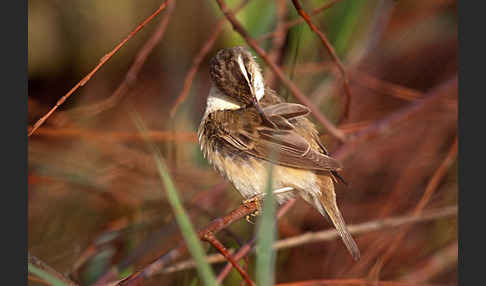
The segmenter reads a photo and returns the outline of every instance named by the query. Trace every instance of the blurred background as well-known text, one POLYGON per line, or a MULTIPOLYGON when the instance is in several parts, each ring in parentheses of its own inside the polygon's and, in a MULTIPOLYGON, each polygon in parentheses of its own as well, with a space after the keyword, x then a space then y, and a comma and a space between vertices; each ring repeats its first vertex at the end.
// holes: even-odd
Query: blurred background
MULTIPOLYGON (((133 273, 176 246, 181 238, 150 151, 128 112, 136 111, 147 126, 151 140, 160 148, 194 226, 198 228, 238 207, 243 198, 210 167, 200 152, 195 133, 203 113, 209 88, 208 61, 221 48, 248 44, 230 26, 215 1, 174 1, 121 48, 85 85, 80 88, 28 139, 28 251, 81 285, 92 285, 115 266, 119 273, 117 279, 133 273)), ((301 19, 290 1, 227 0, 230 9, 238 9, 237 18, 248 32, 303 92, 348 138, 342 143, 317 124, 322 140, 333 155, 342 161, 345 170, 341 174, 348 183, 337 187, 338 204, 348 225, 358 224, 457 206, 457 75, 458 69, 457 0, 348 0, 334 1, 302 0, 301 4, 317 27, 325 34, 345 66, 352 96, 347 117, 343 118, 345 98, 341 73, 319 38, 301 19)), ((70 0, 28 0, 28 102, 30 127, 64 95, 98 64, 101 59, 162 4, 162 0, 70 0)), ((288 283, 309 280, 377 277, 381 280, 417 284, 457 285, 457 215, 450 215, 416 223, 353 234, 363 255, 358 262, 353 261, 340 239, 303 244, 277 251, 276 283, 288 283)), ((278 223, 278 238, 282 239, 331 228, 330 224, 315 210, 299 199, 278 223)), ((254 237, 255 226, 241 219, 217 236, 227 248, 236 248, 254 237)), ((199 280, 194 269, 155 274, 143 285, 195 285, 199 280)), ((289 101, 298 102, 259 57, 268 85, 289 101)), ((224 285, 241 285, 240 275, 233 270, 224 281, 224 285)), ((254 255, 250 255, 246 266, 251 277, 254 273, 254 255)), ((29 274, 29 285, 46 285, 37 276, 29 274)), ((216 274, 226 265, 220 263, 212 265, 216 274)), ((214 249, 203 243, 208 253, 215 253, 214 249)))

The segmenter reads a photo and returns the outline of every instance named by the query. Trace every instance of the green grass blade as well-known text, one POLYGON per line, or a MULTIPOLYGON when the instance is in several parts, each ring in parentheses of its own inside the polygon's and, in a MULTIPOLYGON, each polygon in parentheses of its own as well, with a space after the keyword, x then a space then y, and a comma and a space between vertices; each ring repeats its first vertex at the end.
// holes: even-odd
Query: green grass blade
POLYGON ((61 280, 45 271, 40 268, 35 266, 30 263, 28 263, 28 272, 33 274, 39 277, 46 282, 53 286, 70 286, 70 285, 61 280))
POLYGON ((263 207, 263 214, 259 221, 257 231, 256 261, 257 277, 257 285, 262 286, 269 286, 274 285, 275 277, 274 278, 275 270, 275 251, 272 246, 276 238, 276 225, 275 221, 276 205, 275 199, 273 194, 272 177, 273 168, 270 168, 268 174, 268 180, 263 207))
POLYGON ((207 263, 205 254, 201 245, 199 238, 190 221, 188 216, 185 211, 180 199, 177 191, 169 174, 163 158, 159 150, 150 140, 147 135, 147 130, 139 116, 134 111, 131 115, 137 127, 140 131, 144 139, 149 146, 153 154, 157 169, 164 185, 169 202, 172 208, 177 222, 180 228, 182 234, 186 242, 189 251, 196 263, 197 270, 205 286, 206 285, 216 285, 216 280, 210 265, 207 263))

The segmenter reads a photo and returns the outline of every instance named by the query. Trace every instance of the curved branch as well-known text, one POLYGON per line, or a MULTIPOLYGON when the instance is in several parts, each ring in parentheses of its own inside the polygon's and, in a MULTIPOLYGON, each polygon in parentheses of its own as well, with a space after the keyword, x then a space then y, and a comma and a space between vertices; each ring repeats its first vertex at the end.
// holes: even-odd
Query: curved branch
POLYGON ((235 31, 239 33, 245 40, 255 51, 270 67, 277 76, 284 86, 286 86, 299 101, 310 109, 312 113, 319 123, 323 125, 326 130, 334 137, 341 141, 345 141, 347 136, 340 130, 323 115, 320 111, 297 87, 282 71, 274 62, 270 60, 264 50, 258 46, 257 42, 252 38, 250 36, 226 5, 223 0, 215 0, 226 17, 231 23, 235 31))
MULTIPOLYGON (((360 224, 348 225, 348 229, 351 234, 359 234, 382 230, 389 228, 399 227, 404 225, 425 222, 433 220, 457 215, 457 205, 436 210, 431 210, 418 215, 407 215, 388 218, 366 222, 360 224)), ((276 250, 284 249, 301 246, 306 244, 332 240, 339 237, 337 233, 334 229, 329 229, 324 231, 314 232, 310 232, 277 241, 274 245, 276 250)), ((169 273, 188 269, 194 267, 194 262, 191 260, 187 260, 166 268, 162 272, 169 273)), ((226 261, 220 254, 207 256, 208 263, 220 263, 226 261)), ((234 256, 236 260, 240 259, 240 251, 245 250, 244 254, 248 253, 251 249, 246 250, 248 243, 239 250, 234 256)), ((233 249, 228 251, 233 254, 233 249)))
MULTIPOLYGON (((164 255, 158 258, 142 270, 137 272, 118 282, 117 285, 122 286, 129 286, 137 285, 148 278, 154 275, 178 258, 187 253, 188 249, 185 243, 180 243, 179 246, 173 249, 164 255)), ((253 213, 259 209, 259 201, 247 201, 239 207, 223 217, 215 219, 206 227, 199 231, 199 236, 201 240, 205 240, 208 234, 215 234, 227 227, 234 222, 253 213)))
POLYGON ((321 40, 330 55, 338 68, 342 76, 344 89, 346 97, 344 107, 344 111, 343 118, 346 118, 348 116, 351 97, 351 93, 349 85, 349 80, 343 64, 337 55, 334 49, 328 40, 324 33, 321 32, 312 22, 309 15, 304 11, 298 0, 292 0, 292 2, 297 11, 305 21, 313 32, 315 32, 321 40))
POLYGON ((46 114, 39 119, 29 131, 28 134, 29 138, 54 112, 55 112, 59 106, 63 104, 77 89, 87 83, 96 72, 115 54, 119 51, 123 45, 127 42, 137 33, 151 21, 167 7, 171 0, 167 0, 163 3, 162 3, 158 9, 138 26, 123 40, 111 51, 102 57, 99 62, 97 66, 80 81, 67 93, 56 102, 55 106, 50 109, 46 114))
MULTIPOLYGON (((189 93, 193 80, 200 65, 204 58, 211 49, 221 34, 225 23, 225 19, 223 18, 218 21, 215 27, 210 36, 206 41, 196 57, 193 60, 192 65, 187 74, 184 80, 184 85, 182 90, 170 111, 170 116, 172 119, 175 115, 179 106, 185 101, 189 93)), ((235 10, 235 13, 238 13, 248 2, 248 0, 244 0, 235 10)))

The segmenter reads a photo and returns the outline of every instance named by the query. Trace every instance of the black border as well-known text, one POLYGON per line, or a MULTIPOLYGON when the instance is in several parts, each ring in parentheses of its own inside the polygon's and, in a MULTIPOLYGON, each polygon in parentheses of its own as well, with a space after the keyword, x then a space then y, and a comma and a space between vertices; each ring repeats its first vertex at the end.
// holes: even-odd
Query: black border
POLYGON ((6 256, 2 257, 3 264, 2 271, 5 275, 2 284, 19 285, 27 285, 27 93, 27 59, 28 55, 27 44, 28 27, 27 1, 11 1, 8 5, 4 5, 3 14, 0 21, 2 29, 1 53, 2 63, 2 110, 0 114, 0 121, 2 125, 2 159, 7 159, 2 161, 2 197, 3 201, 0 216, 3 220, 2 227, 2 247, 6 256))
POLYGON ((484 159, 484 148, 486 141, 483 135, 485 131, 485 110, 486 104, 482 103, 486 95, 484 86, 485 80, 484 72, 486 45, 484 38, 484 10, 480 2, 474 1, 458 1, 458 19, 459 67, 459 150, 459 239, 458 268, 459 274, 458 285, 479 285, 483 283, 482 268, 486 251, 485 247, 483 231, 485 213, 484 208, 486 200, 476 197, 485 195, 485 185, 482 180, 485 176, 483 166, 474 166, 473 158, 484 159), (467 264, 464 258, 468 257, 467 264))

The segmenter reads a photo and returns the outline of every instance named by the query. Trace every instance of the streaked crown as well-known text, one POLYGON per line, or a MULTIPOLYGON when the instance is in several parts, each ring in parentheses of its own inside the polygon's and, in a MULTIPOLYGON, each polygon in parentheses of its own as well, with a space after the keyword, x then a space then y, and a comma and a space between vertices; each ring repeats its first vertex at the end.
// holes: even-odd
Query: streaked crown
POLYGON ((257 63, 251 54, 246 48, 239 46, 220 50, 210 61, 210 77, 216 87, 225 95, 229 97, 236 102, 245 106, 252 104, 254 96, 258 100, 263 97, 264 91, 264 87, 263 76, 257 63))

